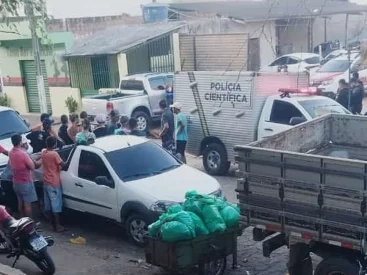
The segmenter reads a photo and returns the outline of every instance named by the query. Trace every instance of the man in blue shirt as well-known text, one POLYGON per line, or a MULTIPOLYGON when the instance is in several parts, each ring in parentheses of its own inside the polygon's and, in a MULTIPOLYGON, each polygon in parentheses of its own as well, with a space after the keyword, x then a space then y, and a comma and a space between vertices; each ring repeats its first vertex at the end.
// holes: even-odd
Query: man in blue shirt
POLYGON ((173 110, 173 111, 176 115, 176 125, 175 129, 176 135, 176 150, 182 157, 183 162, 186 163, 186 159, 185 154, 188 137, 187 124, 187 116, 181 112, 182 108, 182 106, 179 102, 175 102, 174 104, 170 106, 173 110))

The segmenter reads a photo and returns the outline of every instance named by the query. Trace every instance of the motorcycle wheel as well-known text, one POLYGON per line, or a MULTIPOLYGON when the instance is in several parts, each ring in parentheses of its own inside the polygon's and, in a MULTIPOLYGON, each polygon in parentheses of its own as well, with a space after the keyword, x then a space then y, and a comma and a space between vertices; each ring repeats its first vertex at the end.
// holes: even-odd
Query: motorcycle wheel
POLYGON ((44 249, 40 251, 38 255, 38 259, 33 259, 33 261, 37 266, 40 270, 42 270, 45 275, 53 275, 55 272, 55 265, 52 259, 47 251, 47 249, 44 249))

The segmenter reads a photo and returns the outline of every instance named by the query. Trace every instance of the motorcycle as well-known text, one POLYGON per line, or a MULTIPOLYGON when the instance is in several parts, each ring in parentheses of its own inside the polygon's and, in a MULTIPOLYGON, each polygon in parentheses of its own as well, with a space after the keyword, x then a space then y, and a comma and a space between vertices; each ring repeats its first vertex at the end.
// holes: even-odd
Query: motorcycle
POLYGON ((3 224, 3 230, 5 238, 6 239, 9 251, 7 258, 16 258, 12 266, 13 268, 21 256, 24 256, 36 264, 39 269, 46 275, 53 275, 55 272, 55 265, 47 250, 47 246, 52 246, 54 242, 53 238, 49 236, 43 237, 38 231, 37 224, 30 218, 22 218, 18 220, 10 217, 3 224))

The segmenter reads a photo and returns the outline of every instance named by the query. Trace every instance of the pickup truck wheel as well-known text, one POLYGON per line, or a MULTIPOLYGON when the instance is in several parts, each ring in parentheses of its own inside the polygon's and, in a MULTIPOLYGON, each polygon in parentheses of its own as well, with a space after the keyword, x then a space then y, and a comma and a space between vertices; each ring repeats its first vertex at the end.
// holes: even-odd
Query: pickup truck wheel
POLYGON ((211 175, 223 175, 227 173, 229 169, 228 163, 228 159, 226 151, 223 145, 216 143, 212 143, 207 146, 204 150, 203 155, 203 164, 205 168, 206 171, 211 175))
POLYGON ((148 131, 151 123, 151 119, 149 115, 146 113, 142 111, 137 111, 133 113, 132 117, 136 119, 137 120, 138 128, 136 128, 140 131, 144 131, 144 132, 148 131))
POLYGON ((352 275, 359 274, 359 267, 357 261, 353 262, 352 262, 347 259, 340 257, 330 257, 332 258, 327 258, 321 261, 319 265, 317 267, 315 271, 314 275, 352 275))
POLYGON ((140 247, 145 247, 147 243, 147 241, 146 237, 148 234, 148 226, 149 224, 148 219, 142 214, 138 213, 136 214, 132 214, 126 221, 126 227, 127 235, 130 241, 134 244, 140 247))

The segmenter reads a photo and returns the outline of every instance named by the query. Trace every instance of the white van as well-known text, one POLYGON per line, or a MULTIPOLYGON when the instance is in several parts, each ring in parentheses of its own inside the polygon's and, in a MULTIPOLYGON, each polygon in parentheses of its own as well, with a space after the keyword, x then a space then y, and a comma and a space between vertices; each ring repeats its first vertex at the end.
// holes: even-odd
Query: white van
POLYGON ((330 98, 314 95, 317 89, 309 90, 309 79, 308 74, 235 72, 180 72, 176 74, 174 83, 175 99, 183 105, 182 111, 188 116, 188 132, 189 138, 187 148, 189 152, 198 156, 203 154, 203 164, 207 172, 212 175, 222 175, 226 173, 234 160, 235 154, 233 148, 239 144, 247 144, 280 132, 300 123, 328 113, 339 113, 346 114, 350 112, 330 98))

